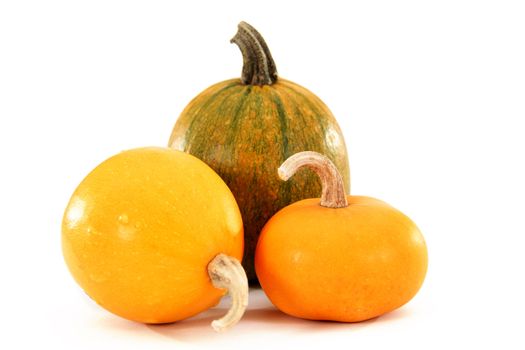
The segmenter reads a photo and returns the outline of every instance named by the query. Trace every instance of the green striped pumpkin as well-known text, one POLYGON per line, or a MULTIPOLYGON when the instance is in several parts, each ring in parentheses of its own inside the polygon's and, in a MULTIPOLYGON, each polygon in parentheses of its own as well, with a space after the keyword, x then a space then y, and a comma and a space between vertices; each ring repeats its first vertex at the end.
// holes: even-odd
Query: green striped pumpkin
POLYGON ((169 141, 169 147, 187 152, 201 159, 219 174, 231 189, 238 203, 243 217, 245 237, 245 250, 243 264, 251 282, 255 282, 254 254, 259 233, 269 218, 279 210, 291 203, 302 199, 320 196, 321 187, 317 176, 308 172, 302 172, 286 183, 278 178, 277 169, 282 162, 290 156, 301 151, 314 151, 328 156, 338 168, 349 191, 349 171, 346 147, 342 133, 333 115, 324 103, 310 91, 292 82, 277 77, 275 67, 269 51, 259 33, 245 22, 240 22, 238 34, 231 40, 240 46, 244 60, 242 78, 224 81, 211 86, 194 98, 182 112, 175 125, 169 141))

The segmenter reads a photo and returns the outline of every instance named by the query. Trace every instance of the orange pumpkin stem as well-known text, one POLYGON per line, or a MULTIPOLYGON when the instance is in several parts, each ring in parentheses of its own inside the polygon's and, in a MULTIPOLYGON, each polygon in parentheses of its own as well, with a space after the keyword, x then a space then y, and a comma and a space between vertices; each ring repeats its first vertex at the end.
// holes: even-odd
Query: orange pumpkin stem
POLYGON ((268 47, 265 41, 258 31, 249 24, 245 22, 240 22, 238 26, 238 31, 231 41, 239 46, 243 56, 243 66, 241 80, 243 84, 252 85, 271 85, 277 81, 277 72, 276 67, 268 47))
POLYGON ((278 172, 280 178, 285 181, 294 175, 301 167, 307 167, 314 171, 320 178, 322 185, 321 206, 332 208, 340 208, 348 206, 343 180, 339 172, 330 159, 320 153, 309 151, 305 151, 294 154, 290 157, 279 167, 278 172))
POLYGON ((237 259, 224 254, 218 254, 208 265, 208 273, 214 287, 220 289, 226 289, 230 295, 232 300, 232 305, 226 314, 222 318, 215 320, 211 323, 212 327, 218 332, 225 331, 237 323, 241 318, 248 304, 248 283, 246 274, 241 264, 237 259))

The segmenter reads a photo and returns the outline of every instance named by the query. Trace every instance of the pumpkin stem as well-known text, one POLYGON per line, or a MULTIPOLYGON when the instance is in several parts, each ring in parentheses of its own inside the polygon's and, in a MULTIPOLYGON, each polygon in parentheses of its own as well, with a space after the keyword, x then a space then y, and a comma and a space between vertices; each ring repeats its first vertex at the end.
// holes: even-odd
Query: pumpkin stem
POLYGON ((238 31, 230 42, 237 44, 241 51, 243 56, 243 66, 241 80, 243 84, 252 85, 271 85, 277 81, 277 72, 276 67, 268 47, 265 41, 258 31, 249 24, 245 22, 240 22, 238 26, 238 31))
POLYGON ((232 305, 226 314, 222 318, 215 320, 211 323, 212 327, 218 332, 224 331, 236 324, 241 318, 248 304, 248 283, 246 274, 240 262, 235 258, 222 254, 218 254, 208 265, 208 274, 214 287, 220 289, 226 289, 230 295, 232 300, 232 305))
POLYGON ((290 157, 279 167, 278 172, 280 178, 285 181, 295 174, 301 167, 307 167, 313 170, 321 179, 322 187, 321 206, 332 208, 340 208, 349 206, 348 204, 344 188, 344 183, 342 177, 336 167, 330 159, 320 153, 309 151, 305 151, 294 154, 290 157))

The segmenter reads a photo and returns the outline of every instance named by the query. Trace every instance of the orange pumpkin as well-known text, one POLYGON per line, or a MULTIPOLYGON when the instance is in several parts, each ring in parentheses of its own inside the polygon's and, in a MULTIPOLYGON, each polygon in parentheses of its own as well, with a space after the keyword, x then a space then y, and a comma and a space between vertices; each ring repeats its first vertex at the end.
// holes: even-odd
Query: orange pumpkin
POLYGON ((226 316, 211 324, 218 330, 224 330, 238 321, 246 307, 248 288, 246 276, 239 262, 243 252, 243 231, 240 213, 232 193, 216 173, 199 159, 185 153, 165 148, 140 148, 119 153, 100 164, 83 180, 73 194, 65 212, 62 227, 63 254, 70 271, 75 279, 88 295, 104 308, 124 318, 145 323, 160 323, 173 322, 192 316, 217 304, 228 288, 234 305, 226 316))
POLYGON ((368 197, 345 195, 343 181, 336 168, 329 159, 315 152, 301 152, 287 159, 279 169, 279 176, 285 181, 303 166, 313 169, 320 177, 323 190, 321 199, 306 199, 287 206, 272 217, 262 230, 256 250, 255 262, 256 272, 262 287, 274 305, 287 314, 306 319, 351 322, 367 320, 398 308, 410 300, 421 287, 427 270, 427 248, 422 235, 414 223, 404 214, 382 201, 368 197))

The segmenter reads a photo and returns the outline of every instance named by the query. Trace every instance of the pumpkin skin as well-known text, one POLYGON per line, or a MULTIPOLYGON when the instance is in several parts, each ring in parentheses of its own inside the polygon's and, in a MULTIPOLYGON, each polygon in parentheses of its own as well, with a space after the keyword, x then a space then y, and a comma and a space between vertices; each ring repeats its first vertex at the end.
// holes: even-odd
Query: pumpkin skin
POLYGON ((125 151, 110 158, 99 165, 83 180, 73 194, 64 214, 62 226, 62 247, 65 260, 72 275, 85 292, 101 306, 113 313, 130 320, 147 323, 163 323, 177 321, 194 315, 218 303, 225 291, 212 286, 206 267, 220 252, 241 260, 243 251, 243 236, 241 216, 233 195, 218 175, 204 163, 191 155, 166 148, 149 147, 125 151))
POLYGON ((329 109, 320 99, 307 89, 280 77, 274 84, 263 86, 243 84, 240 79, 232 79, 213 85, 194 98, 180 115, 173 129, 169 142, 171 148, 187 152, 202 160, 218 173, 234 194, 242 214, 245 236, 245 250, 243 265, 251 282, 256 281, 254 266, 254 253, 260 231, 268 219, 279 210, 289 204, 301 199, 319 196, 321 189, 317 176, 306 172, 298 175, 288 182, 280 181, 275 170, 284 160, 296 152, 308 150, 323 153, 332 160, 344 178, 345 186, 349 189, 349 167, 345 143, 341 130, 329 109))

